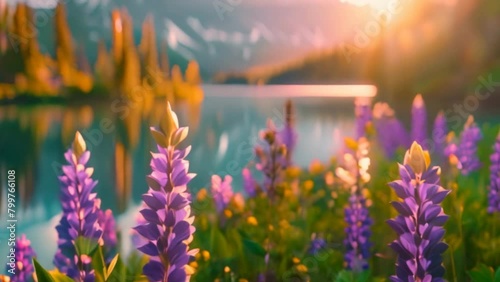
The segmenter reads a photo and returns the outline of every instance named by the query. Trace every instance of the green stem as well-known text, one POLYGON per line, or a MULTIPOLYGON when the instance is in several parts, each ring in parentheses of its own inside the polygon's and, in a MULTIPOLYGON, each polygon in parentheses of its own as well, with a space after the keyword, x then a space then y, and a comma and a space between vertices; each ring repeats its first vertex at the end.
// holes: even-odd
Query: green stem
POLYGON ((453 277, 453 281, 457 282, 457 276, 455 263, 454 256, 454 251, 452 246, 450 244, 450 253, 452 268, 453 277))

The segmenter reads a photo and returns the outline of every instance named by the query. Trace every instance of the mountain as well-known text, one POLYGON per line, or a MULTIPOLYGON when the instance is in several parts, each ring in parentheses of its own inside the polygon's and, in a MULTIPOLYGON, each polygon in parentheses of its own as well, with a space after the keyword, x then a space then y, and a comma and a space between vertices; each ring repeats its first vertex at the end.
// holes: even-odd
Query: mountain
MULTIPOLYGON (((140 40, 141 25, 148 14, 153 15, 156 30, 160 40, 167 40, 170 50, 171 62, 183 64, 190 59, 195 59, 200 63, 202 74, 208 78, 221 71, 241 71, 258 66, 279 64, 313 51, 335 45, 350 37, 354 29, 364 23, 370 16, 371 10, 331 0, 315 0, 311 1, 297 0, 278 0, 274 2, 258 1, 216 0, 212 1, 198 0, 178 1, 174 0, 76 0, 66 1, 69 23, 74 39, 81 51, 87 54, 91 63, 95 61, 98 41, 103 38, 109 47, 111 42, 110 11, 115 8, 125 7, 134 21, 134 31, 136 43, 140 40)), ((54 52, 54 36, 51 22, 56 1, 42 0, 30 0, 29 5, 38 7, 37 14, 39 19, 36 24, 39 30, 41 49, 50 53, 54 52)))
MULTIPOLYGON (((378 86, 379 97, 407 104, 411 101, 408 97, 420 92, 426 96, 463 102, 465 96, 485 87, 483 82, 487 80, 493 81, 487 90, 495 94, 490 97, 500 98, 500 90, 491 90, 492 85, 497 85, 496 81, 500 81, 500 34, 497 29, 500 24, 500 2, 492 0, 463 0, 459 2, 450 0, 428 0, 417 2, 408 2, 399 15, 372 36, 365 30, 343 44, 294 59, 287 63, 268 68, 252 69, 242 72, 219 74, 216 78, 217 82, 226 83, 306 84, 328 84, 369 83, 378 86), (363 40, 368 43, 362 45, 363 40)), ((493 103, 482 103, 487 106, 493 103)))

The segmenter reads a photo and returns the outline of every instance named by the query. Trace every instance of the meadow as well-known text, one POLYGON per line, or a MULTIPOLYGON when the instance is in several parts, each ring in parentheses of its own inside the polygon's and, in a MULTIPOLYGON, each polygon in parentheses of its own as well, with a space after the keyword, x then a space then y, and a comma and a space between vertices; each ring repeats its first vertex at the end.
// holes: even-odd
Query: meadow
POLYGON ((355 106, 356 125, 355 136, 345 139, 344 148, 327 163, 313 162, 306 168, 294 165, 294 151, 297 140, 309 138, 297 133, 294 127, 295 117, 291 101, 286 104, 286 123, 279 129, 270 121, 259 134, 260 141, 254 149, 255 158, 241 171, 244 181, 243 187, 233 187, 231 175, 212 175, 210 185, 195 193, 190 192, 190 181, 197 171, 190 171, 188 157, 191 147, 185 142, 190 130, 179 123, 176 115, 168 103, 160 124, 151 124, 151 134, 157 145, 151 152, 151 173, 145 177, 149 187, 143 187, 142 209, 137 215, 136 227, 127 234, 117 233, 112 211, 102 209, 98 194, 93 191, 97 180, 92 178, 93 168, 86 166, 92 155, 79 131, 65 154, 66 163, 59 178, 62 213, 57 229, 58 246, 53 269, 45 269, 36 261, 36 251, 25 236, 20 234, 16 241, 13 264, 7 264, 3 281, 317 281, 500 281, 500 193, 500 127, 495 124, 476 124, 472 116, 463 120, 459 130, 455 130, 442 112, 436 117, 427 116, 424 100, 418 95, 408 113, 411 117, 411 131, 407 131, 387 103, 371 104, 357 99, 355 106), (129 254, 121 254, 120 240, 131 235, 137 250, 129 254))

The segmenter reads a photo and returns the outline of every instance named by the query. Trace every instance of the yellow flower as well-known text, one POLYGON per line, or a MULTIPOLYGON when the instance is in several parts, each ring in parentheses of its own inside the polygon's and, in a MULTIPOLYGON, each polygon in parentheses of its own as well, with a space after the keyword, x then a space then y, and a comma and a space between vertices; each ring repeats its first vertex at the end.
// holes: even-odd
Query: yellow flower
POLYGON ((272 231, 274 230, 274 226, 273 225, 269 225, 268 228, 271 232, 272 231))
POLYGON ((201 255, 205 261, 208 261, 210 258, 210 254, 207 250, 203 250, 201 253, 201 255))
POLYGON ((296 166, 291 166, 286 169, 286 176, 289 178, 298 178, 300 175, 301 171, 300 167, 296 166))
POLYGON ((248 282, 248 280, 246 279, 241 278, 237 281, 240 282, 248 282))
POLYGON ((304 272, 304 273, 308 271, 307 267, 303 264, 300 264, 297 266, 297 270, 300 272, 304 272))
POLYGON ((197 194, 197 200, 200 201, 204 201, 206 199, 207 195, 207 190, 204 188, 202 188, 197 194))
POLYGON ((235 207, 237 211, 243 211, 245 204, 245 200, 242 194, 240 193, 236 193, 233 198, 233 202, 235 207))
POLYGON ((310 163, 309 168, 309 172, 312 174, 321 174, 319 173, 323 172, 324 168, 323 164, 318 160, 314 160, 310 163))
POLYGON ((282 219, 279 223, 281 229, 287 229, 291 226, 290 225, 288 221, 283 219, 283 221, 282 219))
POLYGON ((230 210, 226 209, 224 211, 224 216, 225 214, 226 218, 231 218, 233 214, 230 210))
POLYGON ((225 265, 224 271, 225 273, 229 273, 231 271, 230 267, 226 266, 225 265))
POLYGON ((247 223, 251 225, 256 226, 258 225, 258 221, 257 220, 254 216, 251 216, 247 218, 247 223))
POLYGON ((304 189, 307 191, 313 190, 312 189, 314 186, 314 182, 311 180, 308 180, 304 181, 304 189))
POLYGON ((332 186, 334 183, 334 176, 333 172, 330 171, 325 174, 325 183, 330 186, 332 186))
POLYGON ((300 263, 300 259, 296 257, 292 257, 294 258, 292 260, 294 264, 296 264, 300 263))
POLYGON ((190 267, 194 269, 198 267, 198 263, 195 261, 193 261, 189 263, 189 267, 190 267))
POLYGON ((347 148, 349 148, 354 151, 357 151, 358 147, 358 145, 357 141, 352 138, 346 137, 344 140, 344 142, 347 148))
POLYGON ((449 157, 449 163, 453 166, 457 166, 460 162, 456 155, 452 154, 449 157))

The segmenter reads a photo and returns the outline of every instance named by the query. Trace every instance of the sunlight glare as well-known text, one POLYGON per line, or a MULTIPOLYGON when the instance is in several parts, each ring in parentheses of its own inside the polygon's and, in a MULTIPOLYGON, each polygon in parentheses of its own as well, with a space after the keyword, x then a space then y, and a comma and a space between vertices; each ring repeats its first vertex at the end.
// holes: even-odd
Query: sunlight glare
POLYGON ((392 1, 382 0, 340 0, 341 3, 348 3, 353 5, 360 6, 360 7, 368 5, 372 7, 375 10, 379 11, 386 10, 388 9, 391 2, 392 1))

